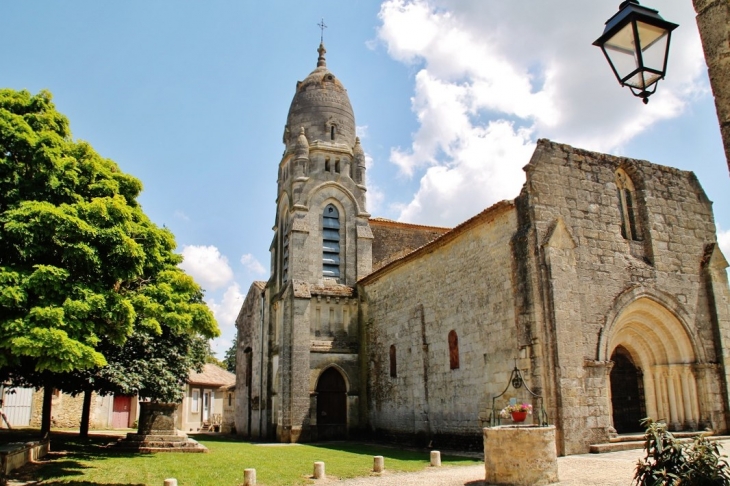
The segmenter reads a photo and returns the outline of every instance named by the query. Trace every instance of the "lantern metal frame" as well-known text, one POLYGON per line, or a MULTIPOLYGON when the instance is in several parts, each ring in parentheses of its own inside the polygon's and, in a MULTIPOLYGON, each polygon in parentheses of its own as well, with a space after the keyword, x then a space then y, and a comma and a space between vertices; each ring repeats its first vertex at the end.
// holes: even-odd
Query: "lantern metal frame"
POLYGON ((535 403, 534 414, 536 421, 532 426, 544 427, 549 425, 548 419, 548 415, 544 407, 544 400, 542 396, 532 391, 525 382, 521 371, 517 365, 517 361, 515 358, 515 366, 511 373, 506 387, 503 392, 492 397, 492 408, 490 416, 488 420, 491 428, 501 425, 501 418, 496 406, 496 401, 501 397, 511 388, 517 390, 524 387, 525 391, 529 393, 535 403))
MULTIPOLYGON (((620 4, 618 12, 606 22, 603 34, 592 44, 601 48, 603 53, 622 87, 628 86, 633 94, 641 99, 646 105, 649 97, 655 92, 659 80, 664 79, 666 72, 672 31, 679 25, 666 21, 659 15, 657 10, 641 6, 637 0, 626 0, 620 4), (606 43, 622 30, 629 24, 631 25, 633 41, 633 56, 637 67, 626 75, 621 75, 606 49, 606 43), (667 38, 661 70, 645 65, 643 52, 664 38, 665 35, 667 38), (661 29, 665 32, 647 45, 642 46, 638 26, 639 22, 661 29), (642 86, 639 87, 626 83, 638 74, 642 77, 642 86), (654 80, 647 84, 643 83, 645 73, 650 73, 657 76, 654 80)), ((629 54, 628 50, 625 54, 629 54)))

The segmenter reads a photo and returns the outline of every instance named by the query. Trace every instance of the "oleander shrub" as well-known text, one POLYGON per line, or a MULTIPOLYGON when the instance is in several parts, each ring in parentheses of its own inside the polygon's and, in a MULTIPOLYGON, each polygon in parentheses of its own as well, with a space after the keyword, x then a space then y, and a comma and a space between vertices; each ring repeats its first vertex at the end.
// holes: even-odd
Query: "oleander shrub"
POLYGON ((643 486, 730 486, 730 469, 725 456, 720 453, 717 443, 713 443, 703 436, 698 436, 691 442, 681 442, 677 439, 667 429, 667 425, 662 422, 655 422, 647 418, 641 424, 646 427, 644 448, 646 456, 638 461, 634 478, 634 485, 643 486))

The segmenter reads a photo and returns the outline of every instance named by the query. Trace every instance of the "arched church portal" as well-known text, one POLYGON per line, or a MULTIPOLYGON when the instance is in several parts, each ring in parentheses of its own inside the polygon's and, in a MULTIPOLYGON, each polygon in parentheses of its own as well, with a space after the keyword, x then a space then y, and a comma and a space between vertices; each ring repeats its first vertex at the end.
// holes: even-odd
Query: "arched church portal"
POLYGON ((341 373, 334 367, 328 367, 320 376, 316 386, 317 398, 317 434, 319 440, 344 439, 347 435, 347 393, 345 380, 341 373))
POLYGON ((646 416, 645 407, 645 399, 643 391, 643 372, 635 366, 629 352, 619 345, 614 351, 611 360, 615 364, 610 372, 611 392, 611 402, 614 427, 618 433, 638 432, 642 430, 640 421, 646 416))
POLYGON ((671 430, 697 430, 701 413, 697 382, 693 366, 696 362, 696 353, 690 335, 675 314, 658 302, 647 297, 640 297, 622 309, 611 327, 606 350, 614 364, 610 374, 610 389, 614 428, 620 433, 638 431, 637 420, 646 417, 667 422, 671 430))

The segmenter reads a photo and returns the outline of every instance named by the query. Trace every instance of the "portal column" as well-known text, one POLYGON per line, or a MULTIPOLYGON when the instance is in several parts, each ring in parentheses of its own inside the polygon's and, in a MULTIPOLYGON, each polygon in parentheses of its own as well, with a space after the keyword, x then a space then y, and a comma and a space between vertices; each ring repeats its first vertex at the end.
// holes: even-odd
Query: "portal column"
POLYGON ((696 416, 693 415, 690 393, 690 386, 688 374, 688 367, 684 365, 681 371, 681 378, 683 397, 685 417, 684 424, 685 422, 685 428, 689 430, 695 430, 697 426, 696 416))
POLYGON ((669 402, 669 410, 670 420, 669 424, 671 430, 678 430, 679 426, 677 416, 677 406, 675 390, 674 384, 670 373, 667 371, 663 373, 667 387, 669 402))

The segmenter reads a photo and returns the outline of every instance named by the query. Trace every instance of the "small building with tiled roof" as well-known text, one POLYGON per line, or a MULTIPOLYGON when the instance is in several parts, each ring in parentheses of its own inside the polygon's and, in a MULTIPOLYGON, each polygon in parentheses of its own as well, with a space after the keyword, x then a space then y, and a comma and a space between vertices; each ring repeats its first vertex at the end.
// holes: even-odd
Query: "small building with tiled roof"
POLYGON ((206 363, 200 371, 191 370, 187 382, 183 399, 177 409, 177 428, 184 432, 215 431, 230 432, 234 423, 235 393, 236 375, 212 363, 206 363))

